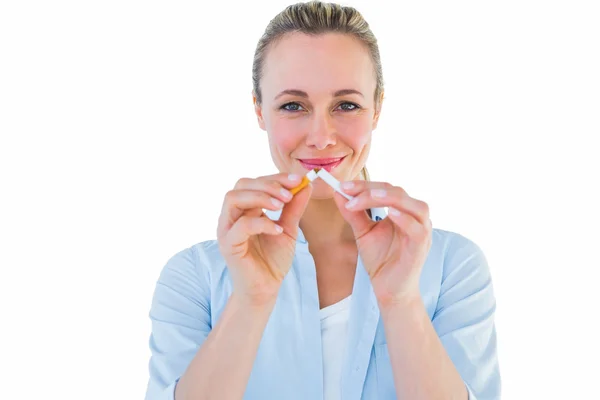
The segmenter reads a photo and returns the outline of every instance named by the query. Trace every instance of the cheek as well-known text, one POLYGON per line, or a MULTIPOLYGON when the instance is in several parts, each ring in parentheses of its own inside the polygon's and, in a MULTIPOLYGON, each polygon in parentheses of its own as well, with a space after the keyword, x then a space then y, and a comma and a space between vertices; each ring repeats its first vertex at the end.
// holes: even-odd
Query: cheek
POLYGON ((369 118, 361 117, 351 119, 349 118, 337 120, 337 131, 341 140, 342 140, 356 151, 360 151, 361 148, 368 144, 371 136, 372 122, 369 118))
POLYGON ((294 150, 302 139, 303 135, 303 129, 302 122, 297 120, 281 119, 276 118, 268 122, 269 123, 267 128, 272 146, 278 149, 279 151, 287 154, 294 150))

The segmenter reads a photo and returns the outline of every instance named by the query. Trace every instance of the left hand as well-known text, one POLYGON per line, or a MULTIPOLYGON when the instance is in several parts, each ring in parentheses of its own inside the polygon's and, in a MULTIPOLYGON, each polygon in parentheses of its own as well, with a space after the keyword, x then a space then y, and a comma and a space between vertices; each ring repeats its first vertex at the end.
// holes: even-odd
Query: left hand
POLYGON ((422 268, 431 246, 432 225, 429 214, 429 206, 424 202, 410 197, 403 188, 382 182, 355 180, 352 187, 343 191, 354 197, 354 201, 349 201, 338 193, 333 194, 335 201, 342 215, 352 227, 357 243, 359 254, 368 273, 377 299, 382 306, 420 297, 419 282, 422 268), (373 221, 365 210, 375 207, 389 207, 388 216, 380 221, 373 221), (354 204, 350 209, 345 208, 347 203, 354 204))

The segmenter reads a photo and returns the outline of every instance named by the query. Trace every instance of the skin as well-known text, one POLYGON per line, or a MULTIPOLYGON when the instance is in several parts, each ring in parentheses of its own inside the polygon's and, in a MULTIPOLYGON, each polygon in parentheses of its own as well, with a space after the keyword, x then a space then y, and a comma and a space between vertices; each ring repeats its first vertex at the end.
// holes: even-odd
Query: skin
MULTIPOLYGON (((254 103, 259 126, 267 132, 273 162, 279 170, 304 175, 307 171, 298 159, 346 156, 341 164, 331 172, 340 181, 357 179, 368 157, 371 146, 372 131, 376 129, 381 107, 381 97, 377 103, 374 97, 376 85, 373 66, 369 53, 361 43, 349 36, 331 34, 315 37, 299 34, 291 34, 270 49, 265 60, 264 75, 261 82, 262 104, 254 103), (287 90, 299 90, 306 94, 286 93, 282 95, 287 90), (356 93, 335 93, 345 89, 356 93)), ((299 225, 309 244, 316 266, 320 306, 325 307, 347 297, 352 291, 357 255, 356 243, 351 227, 341 216, 333 199, 334 192, 322 179, 312 182, 313 192, 299 225), (344 255, 343 260, 335 259, 335 254, 344 255), (327 230, 319 229, 322 225, 328 226, 327 230)))
MULTIPOLYGON (((369 155, 372 132, 376 128, 381 107, 375 102, 374 95, 376 85, 371 58, 365 48, 356 40, 348 36, 331 34, 313 37, 302 34, 290 34, 270 49, 265 60, 264 75, 261 82, 262 104, 254 103, 259 126, 267 132, 273 162, 280 171, 292 172, 304 175, 307 171, 298 160, 304 158, 331 157, 347 156, 332 173, 340 181, 357 179, 369 155), (290 94, 275 98, 282 92, 291 89, 302 90, 308 97, 290 94), (345 89, 352 89, 362 93, 333 96, 334 92, 345 89)), ((352 241, 353 236, 349 226, 339 213, 333 199, 334 191, 320 179, 312 183, 313 191, 311 199, 299 225, 310 244, 352 241), (328 231, 320 230, 317 221, 330 227, 328 231)))
POLYGON ((218 227, 218 242, 233 280, 233 292, 223 313, 176 387, 176 399, 238 399, 242 397, 250 375, 262 334, 275 303, 280 284, 289 270, 294 252, 297 228, 302 228, 315 261, 322 306, 348 296, 354 276, 356 255, 360 254, 377 298, 383 322, 398 398, 423 399, 468 399, 466 388, 434 330, 419 293, 419 277, 431 244, 431 223, 427 204, 411 197, 400 187, 384 182, 367 182, 357 178, 369 155, 372 131, 376 128, 381 108, 374 98, 375 78, 368 50, 352 37, 336 34, 313 36, 290 34, 269 49, 261 85, 263 101, 259 104, 254 100, 259 126, 267 132, 273 161, 281 173, 255 179, 241 179, 225 197, 218 227), (299 183, 299 178, 307 172, 297 159, 346 156, 332 174, 345 183, 345 191, 357 201, 349 202, 319 179, 292 197, 285 192, 299 183), (389 207, 389 216, 378 223, 371 220, 366 210, 374 207, 389 207), (343 266, 332 269, 325 254, 352 254, 343 266), (261 208, 283 209, 281 219, 275 223, 262 216, 261 208), (304 95, 294 93, 278 94, 291 89, 304 91, 304 95), (360 93, 333 94, 347 89, 360 93))

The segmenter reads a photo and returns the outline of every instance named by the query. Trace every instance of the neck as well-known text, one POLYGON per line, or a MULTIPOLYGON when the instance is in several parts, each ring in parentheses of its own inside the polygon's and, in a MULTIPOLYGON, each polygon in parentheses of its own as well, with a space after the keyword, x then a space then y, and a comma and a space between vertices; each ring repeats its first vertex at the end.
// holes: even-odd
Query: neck
POLYGON ((345 242, 354 241, 354 235, 350 226, 342 216, 333 199, 311 199, 304 213, 299 225, 307 241, 313 246, 317 246, 333 244, 337 244, 345 242))

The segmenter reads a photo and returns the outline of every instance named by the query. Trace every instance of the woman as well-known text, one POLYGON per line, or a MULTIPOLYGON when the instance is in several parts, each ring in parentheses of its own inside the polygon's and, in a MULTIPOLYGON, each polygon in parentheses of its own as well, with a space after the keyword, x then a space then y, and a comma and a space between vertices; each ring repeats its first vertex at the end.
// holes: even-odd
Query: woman
POLYGON ((432 228, 427 204, 411 197, 400 187, 370 180, 364 168, 383 102, 382 70, 376 40, 362 16, 352 8, 313 2, 290 6, 272 20, 256 49, 253 71, 255 109, 259 126, 268 133, 272 158, 280 173, 254 179, 241 179, 225 197, 215 240, 200 243, 170 258, 159 278, 150 312, 152 322, 150 376, 146 399, 303 399, 495 399, 501 397, 494 322, 495 300, 486 259, 476 244, 459 234, 432 228), (319 179, 293 196, 289 192, 310 169, 323 167, 345 184, 344 191, 355 198, 350 202, 319 179))

